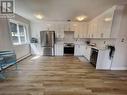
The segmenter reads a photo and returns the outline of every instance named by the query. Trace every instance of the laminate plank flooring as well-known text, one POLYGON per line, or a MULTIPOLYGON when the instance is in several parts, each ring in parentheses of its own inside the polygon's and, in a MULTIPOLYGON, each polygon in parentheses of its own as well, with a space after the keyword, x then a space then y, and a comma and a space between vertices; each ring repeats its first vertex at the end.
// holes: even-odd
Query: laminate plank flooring
POLYGON ((11 67, 6 70, 5 73, 7 77, 5 80, 0 80, 0 95, 127 95, 127 71, 107 71, 95 70, 95 68, 90 64, 89 63, 80 61, 77 57, 70 56, 58 57, 48 57, 36 56, 32 56, 18 63, 18 68, 16 71, 14 66, 11 67))

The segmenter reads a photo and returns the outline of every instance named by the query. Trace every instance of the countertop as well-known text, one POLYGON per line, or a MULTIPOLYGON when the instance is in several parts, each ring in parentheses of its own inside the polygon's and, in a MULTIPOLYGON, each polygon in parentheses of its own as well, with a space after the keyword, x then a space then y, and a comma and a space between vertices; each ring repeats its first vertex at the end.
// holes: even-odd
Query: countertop
POLYGON ((87 45, 91 48, 93 48, 99 50, 107 50, 107 48, 105 47, 101 47, 93 46, 87 45))

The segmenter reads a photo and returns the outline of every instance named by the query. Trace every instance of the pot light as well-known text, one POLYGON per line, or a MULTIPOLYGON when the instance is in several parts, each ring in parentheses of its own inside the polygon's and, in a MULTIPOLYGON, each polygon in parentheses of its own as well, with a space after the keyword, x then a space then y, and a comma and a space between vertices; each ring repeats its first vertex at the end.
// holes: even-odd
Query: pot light
POLYGON ((105 18, 104 21, 107 22, 112 21, 112 18, 105 18))
POLYGON ((86 16, 79 16, 75 18, 79 21, 82 21, 88 17, 86 16))
POLYGON ((34 16, 36 17, 36 18, 41 20, 41 18, 42 20, 44 16, 39 14, 34 16))

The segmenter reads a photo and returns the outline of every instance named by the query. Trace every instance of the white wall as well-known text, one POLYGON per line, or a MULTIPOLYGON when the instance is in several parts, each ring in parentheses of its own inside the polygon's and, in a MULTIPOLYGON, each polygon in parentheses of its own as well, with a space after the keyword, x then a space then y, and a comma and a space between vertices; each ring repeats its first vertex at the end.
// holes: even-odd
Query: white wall
MULTIPOLYGON (((29 44, 24 44, 22 45, 13 45, 13 49, 15 50, 17 58, 17 60, 21 60, 20 59, 25 57, 26 56, 31 54, 31 53, 30 49, 31 51, 29 44)), ((30 21, 21 16, 20 16, 16 14, 15 13, 15 18, 14 16, 13 20, 23 23, 27 24, 29 26, 28 29, 27 33, 28 32, 27 34, 29 38, 27 39, 29 39, 31 35, 30 30, 30 21)), ((29 41, 28 40, 28 42, 29 42, 29 41)))
POLYGON ((14 49, 16 54, 17 59, 19 60, 27 56, 29 56, 30 52, 30 45, 28 44, 23 44, 25 45, 20 45, 16 46, 18 45, 13 46, 14 49))
POLYGON ((11 41, 10 38, 11 40, 9 32, 8 20, 6 19, 2 19, 1 17, 0 22, 0 51, 6 50, 4 51, 9 50, 13 50, 11 41))
MULTIPOLYGON (((19 59, 25 56, 30 54, 30 49, 29 44, 23 45, 17 45, 13 46, 12 44, 10 31, 9 26, 9 21, 6 19, 2 19, 1 17, 0 22, 0 51, 7 50, 14 50, 16 52, 17 58, 18 59, 19 59)), ((18 21, 28 24, 29 26, 30 24, 30 22, 24 18, 20 16, 16 15, 15 14, 15 18, 12 19, 18 21)))

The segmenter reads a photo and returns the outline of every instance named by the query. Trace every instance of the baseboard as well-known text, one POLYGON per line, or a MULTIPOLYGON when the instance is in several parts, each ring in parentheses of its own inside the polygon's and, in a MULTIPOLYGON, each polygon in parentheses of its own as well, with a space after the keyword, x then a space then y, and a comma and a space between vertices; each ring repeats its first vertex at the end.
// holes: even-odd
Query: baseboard
POLYGON ((16 62, 22 61, 24 59, 32 55, 30 54, 28 54, 18 59, 17 60, 16 62))
POLYGON ((112 67, 111 70, 127 70, 127 67, 112 67))

